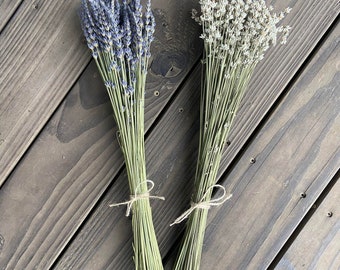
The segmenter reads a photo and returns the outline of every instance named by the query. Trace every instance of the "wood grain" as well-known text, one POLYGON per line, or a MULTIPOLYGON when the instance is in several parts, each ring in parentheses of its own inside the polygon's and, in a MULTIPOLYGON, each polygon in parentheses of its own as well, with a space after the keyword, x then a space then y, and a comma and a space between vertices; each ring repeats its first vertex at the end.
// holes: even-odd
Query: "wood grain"
MULTIPOLYGON (((164 256, 171 249, 179 233, 183 229, 183 224, 176 227, 168 228, 169 224, 186 208, 189 202, 192 185, 192 179, 196 164, 196 158, 198 122, 200 69, 196 69, 192 74, 177 97, 168 109, 166 113, 147 139, 147 159, 149 178, 156 182, 157 189, 156 194, 167 197, 165 202, 153 202, 156 231, 158 233, 161 251, 164 256)), ((304 5, 305 1, 295 1, 288 4, 294 7, 292 13, 286 22, 294 23, 295 34, 291 36, 288 48, 278 47, 269 53, 267 63, 281 63, 266 68, 264 64, 258 68, 253 82, 250 91, 259 103, 245 103, 242 114, 250 117, 240 117, 239 127, 248 126, 249 130, 254 130, 263 117, 289 82, 336 16, 335 7, 335 1, 321 8, 316 0, 310 5, 304 5), (318 13, 318 19, 309 15, 304 9, 314 14, 318 13), (308 31, 315 31, 312 36, 305 33, 306 27, 308 31), (255 80, 263 77, 265 81, 255 80), (295 50, 289 50, 290 45, 295 50), (300 39, 303 34, 305 39, 300 39), (257 110, 261 111, 255 114, 257 110)), ((125 209, 107 209, 107 203, 114 201, 120 201, 126 199, 128 195, 127 188, 123 193, 122 188, 124 176, 122 174, 102 199, 100 203, 83 225, 58 262, 53 269, 128 269, 132 268, 131 235, 129 227, 129 220, 119 219, 114 215, 123 215, 125 209)), ((242 130, 234 129, 231 148, 227 150, 228 155, 235 156, 251 135, 242 130), (241 139, 236 140, 236 132, 241 139)))
POLYGON ((1 0, 0 3, 0 35, 3 30, 5 26, 13 15, 18 7, 23 1, 24 0, 1 0))
POLYGON ((285 254, 275 268, 276 270, 299 269, 340 269, 340 258, 339 254, 340 246, 340 221, 339 217, 340 185, 338 177, 334 179, 335 184, 322 202, 305 225, 285 254))
POLYGON ((0 187, 47 121, 70 89, 90 59, 90 55, 83 40, 77 13, 80 1, 56 1, 46 0, 44 1, 24 1, 0 37, 0 51, 5 53, 0 53, 0 134, 0 187))
POLYGON ((244 97, 244 101, 240 108, 235 120, 233 129, 229 137, 230 144, 222 159, 220 170, 220 174, 225 171, 234 159, 239 151, 240 147, 248 140, 265 115, 272 108, 278 97, 284 93, 285 89, 296 73, 315 47, 332 23, 337 20, 340 10, 340 2, 336 0, 326 1, 311 1, 274 1, 277 10, 282 10, 288 6, 292 8, 291 12, 282 23, 292 26, 287 45, 273 47, 267 52, 264 60, 258 65, 257 70, 250 83, 251 86, 244 97))
POLYGON ((267 269, 272 261, 313 204, 336 173, 340 164, 340 147, 339 143, 340 123, 339 103, 340 99, 339 91, 340 87, 340 46, 339 41, 340 25, 338 25, 315 56, 303 73, 268 121, 251 143, 229 175, 223 179, 223 184, 232 190, 233 196, 231 202, 211 211, 202 261, 202 269, 267 269), (256 159, 255 163, 251 165, 250 159, 256 159))
MULTIPOLYGON (((6 269, 47 269, 51 266, 108 186, 119 172, 123 164, 122 155, 115 137, 116 128, 113 123, 112 110, 95 65, 91 63, 74 86, 61 105, 20 162, 17 167, 0 190, 0 233, 4 242, 0 255, 0 266, 6 269)), ((175 7, 181 7, 182 12, 188 13, 194 2, 168 1, 163 0, 154 5, 157 25, 156 38, 152 48, 153 57, 148 78, 146 97, 146 124, 148 130, 168 102, 199 57, 201 45, 198 39, 199 28, 189 16, 184 16, 173 22, 175 7)), ((125 177, 120 190, 128 187, 125 177)), ((120 219, 125 217, 119 213, 115 216, 120 219)))

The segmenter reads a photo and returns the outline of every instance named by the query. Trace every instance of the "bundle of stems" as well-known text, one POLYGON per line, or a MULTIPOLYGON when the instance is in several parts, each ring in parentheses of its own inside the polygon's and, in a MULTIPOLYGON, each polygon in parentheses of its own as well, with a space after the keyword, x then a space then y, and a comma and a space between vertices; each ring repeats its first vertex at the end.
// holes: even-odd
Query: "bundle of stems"
POLYGON ((152 13, 150 0, 148 0, 144 9, 139 0, 82 0, 81 11, 81 21, 84 34, 107 90, 112 105, 114 118, 118 127, 118 138, 125 160, 131 195, 130 201, 118 204, 126 204, 128 207, 127 216, 132 208, 132 219, 134 258, 136 269, 159 270, 163 268, 152 219, 152 213, 149 201, 150 197, 149 192, 153 189, 148 187, 148 183, 153 183, 146 178, 146 169, 144 143, 144 101, 146 77, 151 44, 155 27, 155 21, 152 13))
MULTIPOLYGON (((282 35, 281 43, 285 43, 290 27, 276 26, 290 10, 289 8, 278 14, 272 13, 273 7, 267 7, 264 0, 200 0, 201 12, 193 10, 193 18, 202 26, 203 32, 201 37, 204 41, 204 53, 202 75, 203 80, 201 89, 200 114, 200 126, 199 149, 192 200, 187 222, 185 232, 174 269, 179 270, 194 270, 199 269, 200 265, 203 242, 209 207, 217 204, 212 202, 211 198, 217 179, 217 174, 227 138, 238 108, 257 64, 263 57, 264 53, 271 45, 276 43, 278 32, 282 35)), ((226 201, 222 197, 220 202, 226 201)), ((179 218, 179 222, 174 223, 179 223, 183 218, 179 218)))

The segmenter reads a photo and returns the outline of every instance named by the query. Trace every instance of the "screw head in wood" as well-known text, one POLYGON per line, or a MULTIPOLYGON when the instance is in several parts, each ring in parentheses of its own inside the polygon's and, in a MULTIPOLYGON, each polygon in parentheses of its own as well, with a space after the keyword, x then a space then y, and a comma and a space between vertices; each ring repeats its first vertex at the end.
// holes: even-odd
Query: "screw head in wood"
POLYGON ((250 163, 252 164, 256 163, 256 158, 254 157, 250 159, 250 163))

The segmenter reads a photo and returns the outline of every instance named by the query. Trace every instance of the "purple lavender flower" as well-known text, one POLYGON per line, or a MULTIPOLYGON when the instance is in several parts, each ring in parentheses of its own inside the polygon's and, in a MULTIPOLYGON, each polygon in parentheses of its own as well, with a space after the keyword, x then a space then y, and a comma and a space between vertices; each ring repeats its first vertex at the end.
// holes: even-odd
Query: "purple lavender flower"
POLYGON ((151 8, 151 1, 148 0, 144 16, 142 6, 139 0, 132 0, 128 2, 127 0, 82 0, 81 17, 83 31, 89 47, 92 51, 111 52, 118 58, 124 57, 132 66, 143 56, 150 56, 150 45, 153 40, 153 36, 155 28, 155 20, 151 8))
POLYGON ((109 80, 108 80, 104 82, 105 86, 109 88, 115 88, 116 84, 115 86, 115 83, 109 80))
POLYGON ((128 84, 126 80, 121 80, 121 84, 123 88, 127 88, 128 86, 128 84))
POLYGON ((137 55, 141 55, 142 53, 143 32, 144 24, 143 25, 143 20, 142 7, 139 0, 135 0, 133 1, 132 1, 128 11, 129 11, 131 20, 131 28, 135 50, 135 54, 137 55))
POLYGON ((126 88, 125 93, 129 95, 130 95, 134 93, 134 88, 130 85, 126 88))
POLYGON ((132 48, 131 50, 132 40, 132 36, 130 20, 130 15, 128 11, 128 5, 126 1, 127 0, 124 0, 123 3, 123 10, 122 14, 123 18, 123 25, 122 29, 124 29, 123 36, 123 40, 124 52, 127 60, 130 61, 131 61, 133 57, 132 48))
POLYGON ((93 22, 92 16, 90 10, 86 1, 83 1, 82 9, 80 14, 81 18, 81 24, 88 46, 91 50, 93 54, 93 55, 96 59, 97 53, 98 43, 96 39, 94 31, 95 25, 94 20, 93 22))
POLYGON ((152 12, 151 7, 151 1, 149 0, 147 3, 146 9, 145 20, 145 29, 146 35, 145 39, 146 39, 148 45, 150 45, 153 40, 153 36, 155 29, 155 19, 152 12))
MULTIPOLYGON (((151 5, 151 0, 148 0, 146 6, 144 13, 140 0, 82 0, 80 15, 81 19, 82 27, 88 46, 91 49, 93 57, 101 63, 105 63, 102 71, 108 70, 108 72, 116 72, 120 78, 121 85, 127 94, 133 93, 136 80, 137 67, 144 75, 147 71, 147 62, 150 55, 150 47, 155 29, 155 19, 152 12, 151 5), (124 74, 128 74, 127 78, 123 81, 124 74)), ((104 81, 106 86, 112 88, 112 84, 110 84, 107 77, 104 81)))
POLYGON ((115 70, 120 71, 121 69, 121 68, 114 59, 113 62, 112 60, 109 66, 109 70, 111 71, 115 69, 115 70))

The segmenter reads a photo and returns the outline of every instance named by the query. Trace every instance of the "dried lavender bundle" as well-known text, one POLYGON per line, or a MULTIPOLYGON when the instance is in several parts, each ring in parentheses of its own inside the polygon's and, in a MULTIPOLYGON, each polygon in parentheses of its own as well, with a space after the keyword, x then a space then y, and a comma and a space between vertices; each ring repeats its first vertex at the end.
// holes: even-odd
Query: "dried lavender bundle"
POLYGON ((179 270, 195 270, 199 269, 208 211, 211 206, 218 205, 230 197, 225 194, 219 199, 211 200, 213 189, 216 185, 218 171, 225 143, 236 113, 254 70, 258 62, 263 59, 264 53, 270 46, 276 43, 277 35, 281 33, 281 43, 285 43, 290 27, 276 26, 290 10, 288 9, 278 14, 274 13, 272 7, 267 7, 264 0, 200 0, 201 12, 193 10, 193 18, 202 26, 203 32, 201 37, 204 41, 204 53, 202 77, 203 81, 201 93, 199 152, 195 178, 195 187, 192 197, 191 208, 173 224, 179 223, 188 216, 186 230, 174 269, 179 270))
POLYGON ((165 199, 161 197, 149 196, 154 183, 146 179, 146 171, 144 141, 144 101, 146 77, 151 44, 155 27, 155 21, 151 9, 151 4, 149 0, 144 10, 139 0, 82 0, 81 11, 81 19, 83 31, 88 44, 108 92, 112 106, 115 120, 119 129, 118 138, 125 160, 131 197, 129 201, 115 205, 126 204, 128 208, 127 215, 132 211, 132 226, 134 239, 133 243, 135 267, 137 269, 159 270, 163 268, 152 219, 152 215, 149 198, 165 199), (151 183, 152 187, 147 186, 151 183))

